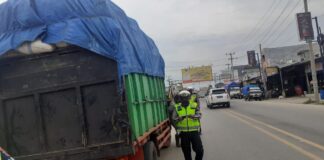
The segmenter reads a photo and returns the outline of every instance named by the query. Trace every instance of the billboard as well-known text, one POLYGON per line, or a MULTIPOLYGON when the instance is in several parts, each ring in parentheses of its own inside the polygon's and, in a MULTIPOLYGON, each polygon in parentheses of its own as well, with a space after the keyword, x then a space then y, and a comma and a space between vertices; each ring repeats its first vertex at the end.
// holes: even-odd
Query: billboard
POLYGON ((183 83, 192 83, 196 82, 211 81, 213 80, 212 71, 212 66, 202 66, 200 67, 193 67, 182 69, 182 77, 183 83))
POLYGON ((248 63, 249 65, 255 67, 253 66, 257 66, 256 55, 255 51, 248 51, 247 53, 248 59, 248 63))
POLYGON ((277 67, 267 67, 265 68, 266 74, 267 76, 271 76, 279 73, 279 71, 277 67))
POLYGON ((306 40, 313 40, 314 38, 314 33, 312 23, 312 19, 310 11, 305 13, 297 13, 297 23, 299 32, 299 36, 301 41, 306 40))

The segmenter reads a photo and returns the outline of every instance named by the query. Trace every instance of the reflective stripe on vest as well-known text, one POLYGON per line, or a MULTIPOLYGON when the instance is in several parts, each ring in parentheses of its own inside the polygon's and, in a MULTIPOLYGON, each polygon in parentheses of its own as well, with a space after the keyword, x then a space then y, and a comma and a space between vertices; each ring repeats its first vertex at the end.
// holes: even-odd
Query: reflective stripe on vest
MULTIPOLYGON (((197 119, 188 118, 184 118, 183 120, 176 123, 177 131, 184 132, 198 131, 200 127, 200 121, 197 119)), ((193 116, 196 114, 197 104, 198 103, 190 103, 188 107, 184 107, 180 105, 175 105, 176 109, 175 107, 178 116, 181 117, 193 116)))

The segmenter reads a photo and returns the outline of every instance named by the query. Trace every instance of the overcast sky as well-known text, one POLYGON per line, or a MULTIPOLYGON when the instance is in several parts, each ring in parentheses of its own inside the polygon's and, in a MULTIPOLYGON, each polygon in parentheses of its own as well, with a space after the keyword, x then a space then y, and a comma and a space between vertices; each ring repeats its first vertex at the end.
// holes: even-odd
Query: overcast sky
MULTIPOLYGON (((236 52, 237 59, 234 64, 243 64, 247 63, 246 50, 258 50, 257 45, 262 42, 263 47, 271 47, 291 45, 300 43, 297 36, 297 29, 295 19, 295 13, 303 11, 303 0, 112 0, 125 11, 127 15, 135 19, 146 33, 154 39, 166 63, 166 76, 175 79, 181 79, 181 68, 191 66, 207 65, 212 64, 215 73, 226 68, 225 64, 229 62, 225 54, 227 52, 236 52)), ((321 25, 324 29, 324 0, 309 0, 309 8, 313 15, 320 16, 321 25)))
MULTIPOLYGON (((136 19, 143 30, 154 39, 160 50, 166 62, 166 74, 174 79, 181 79, 181 75, 180 68, 192 65, 204 65, 213 64, 213 68, 216 73, 220 70, 226 68, 225 64, 229 63, 224 53, 236 51, 236 57, 240 57, 234 64, 243 64, 247 63, 246 50, 258 50, 257 46, 260 41, 265 42, 263 47, 272 47, 298 44, 297 29, 295 19, 295 13, 303 11, 303 5, 302 0, 201 0, 112 0, 117 4, 131 17, 136 19)), ((324 14, 324 0, 310 0, 309 7, 313 14, 318 16, 324 14)), ((321 20, 324 22, 324 15, 321 20)))

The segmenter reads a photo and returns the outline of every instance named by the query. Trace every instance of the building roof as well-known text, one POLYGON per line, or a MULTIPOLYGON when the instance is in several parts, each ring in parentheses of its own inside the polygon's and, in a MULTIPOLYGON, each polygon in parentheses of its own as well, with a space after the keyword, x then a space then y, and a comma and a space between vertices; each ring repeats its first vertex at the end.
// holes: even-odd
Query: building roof
POLYGON ((258 69, 258 66, 244 65, 239 65, 237 66, 233 66, 233 69, 236 70, 240 70, 253 69, 258 69))
MULTIPOLYGON (((291 65, 297 63, 302 62, 302 60, 300 56, 298 54, 302 52, 305 52, 309 50, 307 44, 300 44, 302 45, 287 46, 283 47, 271 48, 264 48, 262 54, 263 55, 264 55, 269 67, 272 66, 277 66, 280 68, 291 65)), ((313 43, 315 55, 320 53, 319 47, 317 43, 313 43)))

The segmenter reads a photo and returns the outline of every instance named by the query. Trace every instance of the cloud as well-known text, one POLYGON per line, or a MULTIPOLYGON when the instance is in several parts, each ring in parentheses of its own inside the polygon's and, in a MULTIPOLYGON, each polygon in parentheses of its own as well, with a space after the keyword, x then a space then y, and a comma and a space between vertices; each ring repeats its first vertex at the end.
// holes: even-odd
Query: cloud
MULTIPOLYGON (((279 22, 283 21, 283 17, 285 17, 292 8, 296 1, 294 0, 196 0, 112 0, 118 5, 131 17, 135 19, 144 31, 155 40, 166 63, 166 73, 175 79, 181 79, 180 69, 187 66, 213 64, 215 73, 226 68, 225 64, 228 63, 225 53, 235 51, 238 58, 234 64, 244 64, 248 61, 245 56, 247 50, 258 50, 258 45, 264 35, 269 27, 277 30, 269 34, 269 39, 267 43, 263 44, 264 47, 272 47, 290 45, 298 43, 304 43, 298 41, 295 17, 295 13, 303 11, 303 7, 302 2, 298 7, 281 26, 276 25, 272 26, 272 22, 277 18, 286 4, 290 3, 279 22), (261 18, 273 3, 278 4, 274 9, 272 14, 265 17, 262 21, 264 25, 253 30, 261 18), (252 34, 246 39, 243 38, 252 30, 252 34)), ((314 16, 324 15, 322 8, 324 5, 324 0, 310 0, 309 8, 314 16)), ((321 26, 324 27, 324 16, 320 17, 321 26)), ((5 1, 0 0, 0 3, 5 1)))
MULTIPOLYGON (((236 0, 157 0, 112 0, 116 3, 131 17, 135 18, 143 30, 155 40, 166 62, 166 67, 167 75, 175 79, 181 79, 180 68, 191 65, 200 65, 213 64, 215 72, 227 67, 225 65, 228 61, 225 52, 235 51, 240 58, 236 60, 236 64, 245 64, 248 58, 244 57, 246 50, 258 50, 258 39, 262 38, 267 31, 265 31, 279 15, 285 5, 288 4, 289 6, 282 16, 285 17, 295 4, 295 0, 280 0, 274 1, 262 0, 250 0, 248 1, 236 0), (263 26, 258 29, 260 33, 252 33, 254 39, 242 41, 242 38, 253 29, 262 16, 274 2, 278 3, 272 14, 265 17, 265 22, 263 26)), ((283 25, 277 27, 278 29, 269 35, 271 42, 280 32, 284 33, 277 40, 264 47, 288 45, 299 43, 298 40, 294 13, 292 13, 283 25), (289 28, 285 31, 282 31, 284 28, 289 28)), ((324 4, 322 1, 318 1, 312 0, 309 6, 314 16, 324 13, 321 8, 324 4)), ((301 3, 295 11, 301 12, 303 7, 301 3)), ((284 20, 281 17, 280 22, 284 20)))

